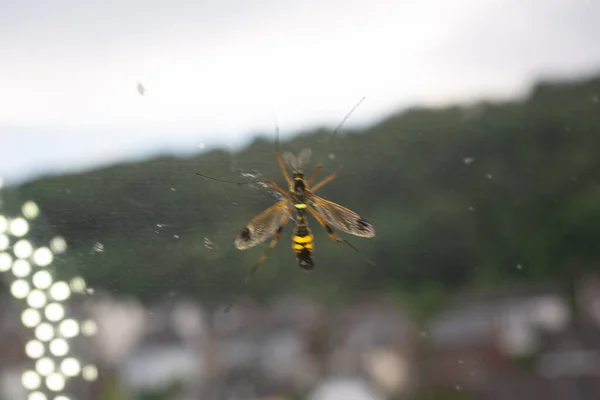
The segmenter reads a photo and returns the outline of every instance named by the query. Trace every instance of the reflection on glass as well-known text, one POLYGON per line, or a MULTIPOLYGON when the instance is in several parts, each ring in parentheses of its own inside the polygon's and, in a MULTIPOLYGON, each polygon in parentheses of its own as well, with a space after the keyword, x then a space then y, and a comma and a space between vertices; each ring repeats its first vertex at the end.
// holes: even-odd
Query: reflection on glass
POLYGON ((41 383, 41 379, 39 375, 35 371, 29 370, 25 371, 22 375, 22 383, 25 388, 30 390, 34 390, 40 387, 41 383))
POLYGON ((67 283, 62 281, 60 281, 53 284, 50 289, 50 294, 53 299, 57 301, 63 301, 69 298, 71 294, 70 288, 69 287, 67 283))
POLYGON ((16 237, 21 237, 27 234, 29 230, 29 225, 27 221, 23 218, 19 217, 12 220, 9 225, 9 230, 12 235, 16 237))
POLYGON ((28 240, 24 239, 22 239, 15 243, 13 247, 13 252, 15 256, 22 259, 26 259, 30 257, 31 256, 33 252, 33 248, 31 244, 28 240))
POLYGON ((31 272, 31 266, 29 262, 25 260, 19 259, 13 263, 12 270, 14 276, 19 278, 23 278, 28 276, 31 272))
POLYGON ((20 279, 14 281, 11 285, 11 294, 17 299, 22 299, 27 298, 30 292, 30 286, 28 282, 24 280, 20 279))
POLYGON ((27 342, 25 347, 25 351, 28 356, 32 359, 36 359, 41 357, 45 352, 45 350, 44 346, 40 341, 36 340, 32 340, 28 342, 27 342))
POLYGON ((53 372, 54 372, 55 368, 55 362, 51 359, 46 357, 38 359, 35 365, 37 373, 42 376, 47 376, 53 372))
POLYGON ((21 320, 24 326, 31 328, 35 327, 40 324, 41 320, 41 316, 39 311, 35 309, 31 308, 28 308, 23 311, 21 316, 21 320))
POLYGON ((24 216, 28 219, 35 219, 39 214, 39 208, 35 202, 31 201, 28 201, 23 204, 21 211, 24 216))

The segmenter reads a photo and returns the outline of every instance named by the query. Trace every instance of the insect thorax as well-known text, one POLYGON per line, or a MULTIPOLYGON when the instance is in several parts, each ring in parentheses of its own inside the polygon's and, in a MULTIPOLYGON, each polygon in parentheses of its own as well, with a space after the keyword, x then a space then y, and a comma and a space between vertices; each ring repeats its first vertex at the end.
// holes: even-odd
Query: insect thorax
POLYGON ((304 180, 304 175, 303 173, 295 172, 293 176, 294 181, 293 186, 293 191, 295 196, 303 198, 305 193, 306 188, 306 184, 304 180))

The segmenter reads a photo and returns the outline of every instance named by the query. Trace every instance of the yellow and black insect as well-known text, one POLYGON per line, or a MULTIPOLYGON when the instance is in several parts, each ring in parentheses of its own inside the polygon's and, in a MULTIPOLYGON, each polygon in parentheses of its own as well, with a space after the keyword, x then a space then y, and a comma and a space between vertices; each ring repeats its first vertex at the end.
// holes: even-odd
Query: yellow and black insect
MULTIPOLYGON (((244 250, 257 245, 273 237, 266 251, 248 273, 245 283, 256 273, 258 268, 266 259, 269 251, 275 247, 285 226, 295 212, 296 227, 293 236, 293 248, 300 267, 306 270, 312 270, 315 266, 313 255, 314 245, 314 238, 309 227, 307 217, 309 212, 323 226, 331 238, 337 242, 343 242, 358 252, 356 248, 344 239, 337 237, 334 228, 346 233, 361 237, 371 238, 375 236, 375 230, 372 224, 355 212, 340 205, 317 196, 315 192, 338 176, 337 172, 333 173, 317 183, 312 185, 323 165, 318 164, 308 179, 305 179, 303 170, 311 156, 311 149, 304 149, 296 156, 289 152, 284 153, 283 158, 277 149, 275 155, 289 189, 287 190, 268 180, 234 182, 238 184, 262 183, 270 186, 284 195, 284 198, 265 210, 250 221, 239 233, 234 242, 237 249, 244 250), (286 164, 292 169, 291 179, 286 168, 286 164)), ((234 183, 214 178, 203 174, 196 173, 203 177, 223 182, 234 183)), ((354 109, 358 106, 359 102, 336 129, 335 133, 354 109)))

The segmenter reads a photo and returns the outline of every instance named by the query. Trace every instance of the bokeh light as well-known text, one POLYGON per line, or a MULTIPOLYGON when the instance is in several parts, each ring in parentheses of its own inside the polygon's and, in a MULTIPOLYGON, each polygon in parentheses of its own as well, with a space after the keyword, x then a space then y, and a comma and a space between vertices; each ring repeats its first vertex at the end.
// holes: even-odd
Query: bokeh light
POLYGON ((45 322, 38 325, 35 330, 35 335, 37 339, 43 342, 46 342, 51 340, 54 336, 54 330, 53 326, 46 322, 45 322))
POLYGON ((48 400, 46 396, 41 392, 35 391, 37 392, 31 392, 28 397, 28 400, 48 400))
POLYGON ((70 288, 69 287, 67 283, 62 281, 60 281, 53 284, 50 289, 50 294, 53 299, 57 301, 63 301, 69 298, 71 294, 70 288))
POLYGON ((56 392, 62 391, 64 389, 65 385, 65 379, 61 374, 57 373, 53 373, 46 377, 46 386, 47 386, 49 390, 56 392))
POLYGON ((67 338, 71 338, 77 336, 79 333, 79 324, 73 319, 65 319, 59 326, 59 331, 63 337, 67 338))
POLYGON ((21 316, 21 320, 24 326, 31 328, 35 327, 39 325, 41 321, 41 316, 38 310, 31 308, 27 308, 22 312, 21 316))
POLYGON ((17 299, 22 299, 27 298, 30 292, 30 286, 28 282, 22 279, 19 279, 14 281, 11 285, 11 294, 17 299))
POLYGON ((98 377, 98 371, 95 365, 86 365, 82 370, 82 377, 87 381, 95 381, 98 377))
POLYGON ((64 308, 61 304, 57 303, 51 303, 46 306, 44 313, 46 317, 49 321, 55 322, 60 320, 64 318, 65 313, 65 309, 64 308))
POLYGON ((47 376, 54 372, 56 367, 55 362, 51 359, 47 357, 46 357, 38 359, 35 365, 37 373, 42 376, 47 376))
POLYGON ((81 328, 82 334, 86 336, 92 336, 96 334, 98 330, 97 324, 92 320, 87 320, 82 323, 81 328))
POLYGON ((13 247, 13 252, 17 258, 26 259, 28 258, 32 255, 33 251, 33 247, 29 241, 25 239, 22 239, 15 243, 13 247))
POLYGON ((63 374, 69 377, 73 377, 78 375, 81 371, 81 365, 80 363, 77 359, 70 357, 69 358, 65 358, 62 362, 60 366, 60 368, 63 374))
POLYGON ((12 268, 13 275, 16 277, 21 278, 27 277, 31 272, 31 266, 29 262, 25 260, 19 259, 14 261, 12 268))
POLYGON ((51 250, 47 247, 39 247, 33 254, 33 262, 37 265, 41 267, 44 267, 49 265, 53 260, 53 254, 51 250))
POLYGON ((71 278, 70 284, 71 290, 75 293, 83 293, 86 289, 86 283, 83 277, 78 276, 72 279, 71 278))
POLYGON ((37 308, 41 308, 45 306, 47 301, 47 297, 45 293, 42 291, 37 289, 33 289, 28 295, 27 298, 27 302, 30 307, 37 308))
POLYGON ((35 202, 31 201, 26 201, 23 205, 21 209, 22 214, 28 219, 35 219, 39 214, 39 208, 35 202))
POLYGON ((67 341, 61 338, 58 338, 51 341, 49 347, 50 352, 54 355, 58 357, 60 357, 64 356, 68 353, 69 349, 69 345, 68 345, 67 341))
POLYGON ((38 388, 41 384, 41 377, 36 372, 31 370, 26 370, 22 375, 22 383, 25 388, 30 390, 34 390, 38 388))
POLYGON ((32 278, 33 284, 36 288, 41 289, 46 289, 50 287, 53 281, 52 276, 48 271, 44 270, 35 273, 32 278))
POLYGON ((10 242, 8 236, 4 234, 0 234, 0 251, 3 251, 9 248, 10 242))
POLYGON ((9 271, 12 265, 12 258, 10 254, 2 252, 1 254, 0 252, 0 272, 4 272, 9 271))
POLYGON ((50 242, 50 248, 56 253, 61 253, 65 252, 67 248, 67 244, 65 240, 62 236, 55 236, 50 242))
POLYGON ((30 340, 30 341, 26 343, 25 349, 26 355, 32 359, 36 359, 39 358, 43 356, 45 352, 45 348, 44 346, 40 341, 36 340, 30 340))
POLYGON ((12 235, 16 237, 22 237, 28 233, 29 229, 29 225, 27 221, 23 218, 19 217, 12 220, 9 225, 9 230, 12 235))
POLYGON ((87 293, 87 286, 83 277, 77 276, 71 279, 68 283, 63 281, 55 282, 52 270, 44 269, 54 261, 54 254, 66 251, 67 243, 62 236, 55 236, 48 245, 36 248, 26 236, 30 231, 30 225, 28 221, 37 218, 41 212, 38 206, 33 200, 22 204, 21 211, 23 216, 11 219, 0 214, 0 272, 11 272, 15 279, 10 285, 10 292, 15 299, 25 300, 25 308, 21 313, 21 322, 24 327, 31 329, 35 338, 26 342, 24 352, 34 363, 35 368, 26 370, 21 376, 21 383, 29 392, 27 400, 49 400, 44 390, 38 389, 45 383, 46 389, 56 393, 51 400, 70 400, 62 392, 70 378, 80 375, 87 381, 97 380, 98 370, 93 364, 82 367, 82 362, 69 354, 70 346, 66 339, 76 337, 82 332, 87 336, 97 333, 97 327, 94 321, 88 320, 81 324, 75 319, 71 318, 64 319, 67 314, 67 309, 61 302, 68 300, 73 293, 87 293), (19 238, 15 243, 11 243, 10 235, 19 238))

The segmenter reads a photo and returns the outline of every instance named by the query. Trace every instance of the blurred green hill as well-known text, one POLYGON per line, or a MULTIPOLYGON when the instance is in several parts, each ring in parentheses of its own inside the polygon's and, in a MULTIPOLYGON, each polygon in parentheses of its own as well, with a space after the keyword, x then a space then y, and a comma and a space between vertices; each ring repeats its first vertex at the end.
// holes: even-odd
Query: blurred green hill
MULTIPOLYGON (((467 287, 486 287, 513 282, 568 282, 585 271, 600 269, 600 117, 600 76, 582 81, 538 83, 525 99, 506 102, 489 102, 435 109, 418 108, 402 111, 364 130, 344 131, 331 143, 329 130, 304 132, 281 144, 283 151, 297 152, 306 147, 313 149, 312 166, 321 159, 325 164, 322 177, 342 167, 341 176, 318 192, 322 196, 357 211, 376 226, 377 235, 374 239, 347 238, 377 264, 374 268, 346 246, 332 242, 315 220, 311 224, 316 237, 316 271, 306 274, 297 267, 290 240, 293 222, 287 226, 280 242, 247 288, 251 295, 263 299, 287 291, 301 291, 329 303, 372 293, 443 293, 467 287)), ((233 247, 233 238, 252 217, 277 200, 273 192, 258 185, 237 186, 206 180, 194 174, 199 172, 230 180, 242 180, 240 171, 284 183, 273 156, 273 141, 260 138, 238 154, 216 149, 190 158, 163 157, 140 163, 125 164, 83 174, 46 178, 4 191, 5 208, 29 198, 40 204, 44 222, 34 233, 40 238, 50 233, 64 235, 71 249, 55 263, 60 276, 83 274, 91 286, 134 295, 148 301, 171 296, 188 295, 215 305, 240 289, 242 278, 267 246, 240 252, 233 247), (213 250, 203 246, 205 236, 215 244, 213 250)))

